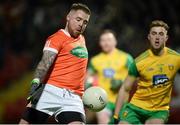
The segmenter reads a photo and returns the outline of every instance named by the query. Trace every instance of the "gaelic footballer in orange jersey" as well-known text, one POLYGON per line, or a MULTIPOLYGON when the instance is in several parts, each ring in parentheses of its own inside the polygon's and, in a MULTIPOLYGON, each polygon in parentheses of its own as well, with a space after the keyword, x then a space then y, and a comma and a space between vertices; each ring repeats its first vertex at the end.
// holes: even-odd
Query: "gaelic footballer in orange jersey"
POLYGON ((85 115, 84 106, 81 97, 83 93, 84 89, 84 83, 86 72, 88 53, 85 44, 85 40, 82 34, 86 28, 90 18, 91 12, 88 7, 84 4, 78 3, 74 3, 71 7, 66 17, 66 26, 62 29, 59 30, 47 39, 43 51, 43 55, 35 71, 34 78, 31 83, 31 88, 28 99, 29 103, 20 121, 20 124, 44 124, 50 116, 54 116, 55 120, 60 124, 85 124, 85 115))
POLYGON ((87 61, 88 57, 88 53, 85 45, 85 41, 83 36, 81 34, 79 37, 75 38, 71 37, 69 33, 62 29, 60 30, 48 38, 44 48, 44 51, 47 50, 57 53, 57 57, 46 80, 48 81, 45 83, 51 84, 58 87, 63 88, 65 88, 71 90, 80 95, 82 95, 82 94, 84 90, 84 83, 86 72, 87 61))

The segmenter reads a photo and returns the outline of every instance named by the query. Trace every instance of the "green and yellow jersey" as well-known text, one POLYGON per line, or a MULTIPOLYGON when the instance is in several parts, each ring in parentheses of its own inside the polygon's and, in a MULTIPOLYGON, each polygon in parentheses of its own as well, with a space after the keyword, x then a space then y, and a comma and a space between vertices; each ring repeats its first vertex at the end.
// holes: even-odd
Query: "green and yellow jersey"
POLYGON ((153 111, 162 110, 168 110, 171 97, 171 93, 173 84, 173 81, 177 71, 179 70, 180 66, 180 54, 166 47, 163 49, 165 50, 163 55, 159 56, 157 56, 153 55, 152 51, 148 50, 143 53, 138 57, 136 58, 135 62, 130 65, 129 71, 129 75, 133 76, 138 77, 138 84, 137 89, 130 102, 131 103, 139 107, 144 109, 153 111))
POLYGON ((115 49, 111 54, 107 54, 102 52, 97 55, 91 59, 90 64, 88 69, 91 74, 96 74, 98 79, 98 85, 104 89, 105 89, 108 94, 109 101, 113 103, 115 103, 116 98, 118 91, 115 92, 111 89, 112 79, 121 80, 123 81, 127 75, 128 73, 128 65, 132 63, 133 61, 132 57, 128 54, 124 52, 117 49, 115 49))

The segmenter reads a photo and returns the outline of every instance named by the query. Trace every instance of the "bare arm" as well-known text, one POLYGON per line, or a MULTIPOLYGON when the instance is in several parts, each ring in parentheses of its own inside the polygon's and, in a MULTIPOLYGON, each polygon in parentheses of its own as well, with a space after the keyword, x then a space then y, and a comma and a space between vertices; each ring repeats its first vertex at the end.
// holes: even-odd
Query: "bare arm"
POLYGON ((43 54, 42 58, 37 67, 35 71, 35 73, 34 77, 39 79, 40 81, 41 82, 42 82, 47 74, 47 73, 49 70, 55 59, 57 54, 53 52, 46 50, 43 52, 43 54))
POLYGON ((121 110, 122 106, 124 103, 125 102, 127 102, 129 98, 129 93, 132 87, 134 82, 136 81, 136 77, 128 75, 125 80, 121 88, 120 88, 118 96, 116 102, 116 106, 114 114, 115 116, 119 117, 119 111, 121 110))

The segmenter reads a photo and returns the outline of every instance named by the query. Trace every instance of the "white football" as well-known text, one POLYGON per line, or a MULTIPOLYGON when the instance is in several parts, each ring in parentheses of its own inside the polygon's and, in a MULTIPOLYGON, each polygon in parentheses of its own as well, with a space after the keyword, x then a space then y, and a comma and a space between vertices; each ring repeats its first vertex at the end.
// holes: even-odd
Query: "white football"
POLYGON ((96 86, 92 86, 94 87, 91 87, 86 90, 85 91, 82 97, 83 102, 86 108, 87 107, 89 110, 97 112, 102 110, 106 105, 108 101, 108 97, 106 92, 103 88, 96 86))

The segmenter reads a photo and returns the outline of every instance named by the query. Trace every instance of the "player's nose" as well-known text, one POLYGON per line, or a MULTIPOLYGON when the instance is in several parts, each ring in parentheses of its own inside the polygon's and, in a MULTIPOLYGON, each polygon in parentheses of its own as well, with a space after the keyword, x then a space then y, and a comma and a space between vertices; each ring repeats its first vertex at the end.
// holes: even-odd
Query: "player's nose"
POLYGON ((79 22, 78 26, 82 28, 83 24, 83 21, 79 21, 79 22))
POLYGON ((155 39, 158 40, 159 40, 159 36, 157 35, 155 39))

